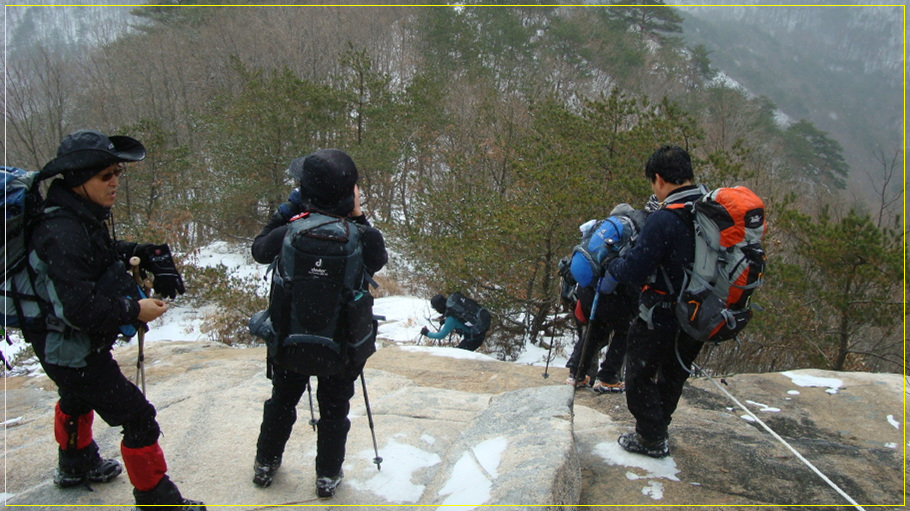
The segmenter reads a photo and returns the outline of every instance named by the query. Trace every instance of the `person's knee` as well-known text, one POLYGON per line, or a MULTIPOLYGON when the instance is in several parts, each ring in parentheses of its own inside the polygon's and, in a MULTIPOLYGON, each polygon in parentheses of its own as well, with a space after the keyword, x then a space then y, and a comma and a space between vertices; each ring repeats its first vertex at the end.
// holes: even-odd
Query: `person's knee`
POLYGON ((332 418, 320 417, 317 424, 320 432, 324 434, 345 434, 350 430, 351 424, 350 420, 346 416, 342 418, 332 418))
POLYGON ((156 420, 156 411, 154 407, 150 405, 137 413, 123 424, 123 432, 124 436, 123 441, 124 446, 135 449, 151 445, 158 441, 160 434, 160 427, 156 420))

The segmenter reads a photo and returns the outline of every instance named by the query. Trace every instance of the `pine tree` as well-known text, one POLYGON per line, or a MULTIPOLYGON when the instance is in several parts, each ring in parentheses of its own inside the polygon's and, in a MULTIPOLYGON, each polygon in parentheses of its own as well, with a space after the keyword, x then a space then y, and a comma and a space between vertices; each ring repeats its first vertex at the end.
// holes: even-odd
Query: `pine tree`
POLYGON ((842 190, 846 188, 846 178, 849 172, 849 166, 844 159, 842 146, 835 140, 829 137, 827 133, 817 128, 810 122, 806 120, 801 120, 787 128, 785 135, 785 150, 794 167, 794 178, 809 183, 816 183, 842 190))
POLYGON ((644 35, 650 36, 661 42, 665 42, 674 34, 682 33, 681 24, 683 20, 672 7, 667 6, 662 0, 613 0, 608 12, 611 17, 623 21, 632 29, 644 35))
POLYGON ((797 305, 785 312, 800 316, 799 335, 804 337, 808 352, 820 354, 832 370, 858 369, 863 367, 864 361, 876 357, 899 365, 902 355, 900 335, 902 299, 903 237, 901 231, 877 227, 871 216, 852 209, 841 218, 835 218, 827 204, 816 219, 790 208, 785 209, 778 219, 777 227, 785 231, 793 241, 793 255, 777 265, 779 270, 768 278, 781 278, 780 289, 792 295, 797 305))

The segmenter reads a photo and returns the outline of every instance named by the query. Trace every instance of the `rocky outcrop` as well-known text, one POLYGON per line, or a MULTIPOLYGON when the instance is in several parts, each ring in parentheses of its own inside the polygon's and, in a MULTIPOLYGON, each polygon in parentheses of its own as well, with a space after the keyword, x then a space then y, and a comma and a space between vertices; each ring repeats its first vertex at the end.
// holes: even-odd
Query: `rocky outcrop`
MULTIPOLYGON (((249 480, 263 403, 271 390, 263 367, 264 348, 234 349, 211 343, 157 343, 147 347, 148 396, 158 409, 170 474, 187 497, 205 500, 211 509, 262 509, 280 505, 523 506, 540 509, 558 505, 719 506, 845 506, 845 500, 705 379, 690 379, 671 427, 671 457, 659 461, 622 452, 614 440, 633 425, 622 394, 600 395, 563 386, 566 369, 551 368, 546 379, 540 367, 511 364, 447 348, 384 347, 371 359, 365 372, 380 461, 378 466, 359 382, 351 413, 352 425, 345 466, 345 479, 334 500, 318 501, 314 491, 315 434, 308 424, 309 406, 306 395, 298 407, 299 419, 274 484, 268 489, 255 488, 249 480)), ((898 375, 802 371, 792 374, 737 375, 726 378, 726 388, 850 496, 862 505, 899 506, 903 500, 903 379, 898 375), (840 382, 835 388, 798 386, 795 374, 811 375, 815 382, 840 382)), ((6 378, 7 504, 51 509, 66 505, 131 505, 131 488, 125 475, 92 488, 57 489, 50 480, 56 461, 52 408, 57 397, 51 381, 41 375, 6 378)), ((103 455, 119 458, 120 428, 109 428, 98 418, 94 430, 103 455)), ((117 348, 118 357, 128 376, 135 362, 135 348, 117 348)))

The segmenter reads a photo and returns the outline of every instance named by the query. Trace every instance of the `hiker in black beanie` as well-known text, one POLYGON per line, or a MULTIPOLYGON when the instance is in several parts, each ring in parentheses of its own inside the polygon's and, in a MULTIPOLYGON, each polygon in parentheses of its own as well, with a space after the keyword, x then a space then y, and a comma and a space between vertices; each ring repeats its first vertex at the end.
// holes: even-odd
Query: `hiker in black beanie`
MULTIPOLYGON (((300 184, 286 202, 281 205, 253 242, 252 253, 257 263, 270 264, 281 254, 286 235, 294 221, 304 221, 307 216, 318 217, 327 223, 337 222, 340 216, 344 223, 360 232, 362 267, 370 277, 387 263, 388 257, 381 232, 371 226, 361 208, 357 183, 358 171, 352 159, 344 151, 326 148, 292 161, 287 173, 300 184)), ((332 497, 343 476, 342 467, 350 421, 347 417, 356 379, 363 371, 365 360, 347 364, 341 373, 317 376, 318 385, 316 391, 319 410, 315 463, 317 495, 322 498, 332 497)), ((281 463, 285 447, 297 418, 296 406, 307 388, 312 375, 290 369, 278 352, 275 359, 267 358, 267 375, 272 383, 271 397, 265 402, 254 467, 253 484, 263 488, 270 486, 281 463)), ((291 292, 289 308, 300 306, 293 300, 304 299, 291 292)), ((270 299, 270 310, 274 300, 281 300, 274 295, 270 299)), ((330 297, 322 296, 323 301, 329 301, 330 297)), ((313 268, 317 272, 325 269, 313 268)))
POLYGON ((107 136, 95 130, 81 130, 65 136, 54 159, 41 170, 41 178, 59 177, 49 187, 45 208, 31 234, 28 260, 36 275, 36 292, 45 303, 46 321, 36 327, 23 328, 24 338, 31 344, 45 372, 57 385, 60 398, 55 409, 55 436, 59 446, 59 464, 53 482, 62 487, 109 481, 121 473, 121 464, 114 459, 102 459, 91 432, 95 411, 108 425, 124 427, 121 452, 139 509, 169 509, 204 510, 202 503, 184 499, 166 474, 167 468, 158 440, 160 432, 155 410, 137 386, 125 377, 110 352, 122 328, 135 330, 162 315, 168 309, 164 300, 142 297, 125 264, 133 256, 140 256, 142 269, 155 274, 155 292, 171 299, 184 292, 184 283, 173 262, 168 245, 135 244, 114 239, 109 231, 110 211, 115 202, 124 164, 145 159, 145 147, 135 139, 123 136, 107 136))

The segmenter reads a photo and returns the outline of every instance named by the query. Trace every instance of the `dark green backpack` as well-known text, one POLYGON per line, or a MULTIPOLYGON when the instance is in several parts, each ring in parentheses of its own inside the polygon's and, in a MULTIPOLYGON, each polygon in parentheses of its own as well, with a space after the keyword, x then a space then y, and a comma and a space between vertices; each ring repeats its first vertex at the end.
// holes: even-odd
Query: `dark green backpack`
POLYGON ((348 365, 363 363, 374 352, 377 324, 372 314, 373 298, 366 285, 370 280, 364 269, 360 228, 350 220, 315 212, 306 212, 291 219, 279 254, 271 268, 272 277, 269 308, 253 316, 250 326, 252 333, 266 340, 270 361, 283 368, 307 375, 333 375, 342 373, 348 365))
POLYGON ((488 311, 482 307, 475 301, 465 296, 459 292, 453 292, 448 298, 446 302, 446 315, 455 317, 469 329, 468 333, 474 336, 485 333, 489 329, 491 322, 491 317, 488 311))

